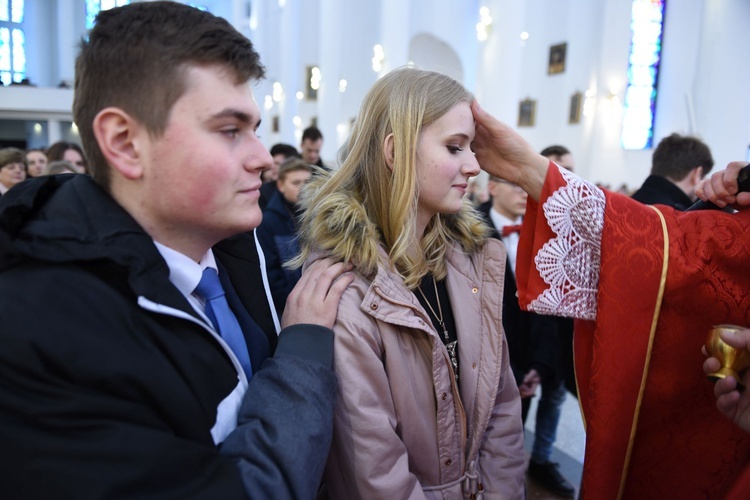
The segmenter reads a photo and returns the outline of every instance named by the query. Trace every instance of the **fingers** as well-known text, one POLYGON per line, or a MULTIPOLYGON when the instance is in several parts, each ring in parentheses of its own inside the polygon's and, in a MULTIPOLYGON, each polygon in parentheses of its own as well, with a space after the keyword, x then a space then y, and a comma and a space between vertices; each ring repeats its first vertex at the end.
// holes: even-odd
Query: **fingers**
POLYGON ((726 330, 721 332, 721 338, 729 345, 738 349, 750 350, 750 328, 737 331, 733 330, 726 330))
POLYGON ((701 199, 705 201, 709 201, 722 208, 728 205, 736 203, 744 205, 750 204, 750 194, 744 193, 741 196, 742 204, 737 198, 738 184, 737 180, 740 170, 748 164, 745 162, 730 162, 725 170, 716 172, 709 177, 700 182, 696 187, 695 193, 701 199))
POLYGON ((330 294, 334 281, 344 273, 352 269, 352 265, 348 263, 340 262, 335 263, 331 258, 323 259, 328 267, 318 272, 318 275, 314 282, 313 293, 323 301, 327 301, 331 299, 337 303, 340 298, 340 294, 337 296, 330 294))
POLYGON ((714 386, 714 393, 717 399, 717 409, 726 415, 731 417, 735 412, 741 396, 737 388, 737 382, 734 378, 730 376, 716 382, 714 386))
POLYGON ((738 205, 743 207, 750 206, 750 192, 741 192, 736 195, 736 205, 738 205))
POLYGON ((721 367, 721 363, 716 357, 710 357, 704 361, 703 366, 704 371, 707 375, 713 373, 717 372, 721 367))
POLYGON ((332 328, 337 315, 339 301, 344 291, 355 277, 349 271, 353 268, 350 263, 336 262, 330 257, 313 262, 303 273, 302 276, 288 297, 282 320, 282 327, 300 323, 316 324, 332 328))
POLYGON ((484 123, 491 117, 479 104, 475 99, 471 104, 471 110, 475 120, 476 120, 478 125, 484 126, 484 123))
POLYGON ((710 201, 716 204, 717 197, 714 191, 713 187, 711 183, 711 179, 710 177, 700 181, 696 186, 695 191, 696 196, 704 201, 710 201))
POLYGON ((736 390, 738 386, 737 382, 735 378, 731 376, 726 377, 718 380, 714 385, 714 393, 717 398, 721 396, 729 393, 736 390))
POLYGON ((537 387, 537 384, 531 384, 523 383, 518 387, 520 396, 523 398, 531 397, 535 395, 537 387))
POLYGON ((717 403, 716 405, 718 410, 725 415, 731 418, 737 411, 737 407, 741 397, 740 393, 737 391, 733 391, 726 394, 717 397, 717 403))
POLYGON ((329 289, 327 297, 327 301, 331 301, 337 303, 339 302, 343 293, 347 288, 354 280, 354 274, 347 272, 337 278, 333 284, 329 289))

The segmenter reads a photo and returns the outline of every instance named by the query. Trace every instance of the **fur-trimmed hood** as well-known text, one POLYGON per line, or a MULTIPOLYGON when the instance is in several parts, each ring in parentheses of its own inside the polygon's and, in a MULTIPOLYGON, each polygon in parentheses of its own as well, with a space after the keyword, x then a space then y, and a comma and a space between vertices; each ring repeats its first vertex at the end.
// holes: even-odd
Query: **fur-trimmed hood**
MULTIPOLYGON (((316 195, 336 173, 318 171, 304 188, 300 202, 303 214, 300 225, 300 240, 303 251, 303 259, 314 253, 321 253, 343 261, 352 262, 364 275, 374 275, 378 264, 390 267, 383 259, 378 250, 380 246, 385 246, 381 232, 376 223, 369 215, 360 193, 354 190, 342 190, 329 195, 322 201, 314 202, 316 195)), ((465 252, 471 254, 481 249, 486 241, 489 229, 471 203, 467 202, 459 213, 439 216, 445 225, 449 237, 461 246, 465 252)))

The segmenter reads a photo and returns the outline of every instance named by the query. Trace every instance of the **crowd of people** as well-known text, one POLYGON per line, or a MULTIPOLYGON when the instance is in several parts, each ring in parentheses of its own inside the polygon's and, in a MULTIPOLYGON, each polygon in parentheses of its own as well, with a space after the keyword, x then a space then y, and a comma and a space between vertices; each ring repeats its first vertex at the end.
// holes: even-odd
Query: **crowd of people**
MULTIPOLYGON (((523 499, 527 476, 559 496, 589 499, 692 498, 747 498, 750 483, 750 396, 737 385, 750 383, 750 371, 712 384, 704 374, 717 372, 721 361, 701 350, 709 330, 715 324, 750 325, 748 281, 750 194, 738 192, 739 161, 705 179, 714 164, 708 146, 695 137, 667 136, 655 148, 651 175, 634 197, 603 189, 577 176, 572 152, 558 144, 536 151, 518 133, 486 112, 460 83, 440 73, 412 68, 394 69, 371 86, 333 170, 319 158, 324 136, 313 125, 304 131, 300 145, 277 144, 267 150, 256 133, 261 115, 248 82, 264 78, 264 69, 251 42, 223 19, 176 2, 140 2, 102 12, 77 55, 74 112, 83 144, 58 143, 45 150, 0 149, 0 435, 4 498, 460 498, 523 499), (550 459, 565 393, 578 397, 587 430, 582 484, 573 484, 550 459), (538 393, 535 437, 530 458, 524 450, 524 422, 538 393), (697 197, 734 210, 685 211, 697 197), (489 176, 487 197, 475 192, 473 180, 483 169, 489 176)), ((750 351, 750 329, 723 338, 738 349, 750 351)))
POLYGON ((10 147, 0 148, 0 197, 12 187, 29 178, 67 173, 86 173, 86 162, 82 148, 78 144, 61 140, 46 149, 36 148, 26 150, 10 147))

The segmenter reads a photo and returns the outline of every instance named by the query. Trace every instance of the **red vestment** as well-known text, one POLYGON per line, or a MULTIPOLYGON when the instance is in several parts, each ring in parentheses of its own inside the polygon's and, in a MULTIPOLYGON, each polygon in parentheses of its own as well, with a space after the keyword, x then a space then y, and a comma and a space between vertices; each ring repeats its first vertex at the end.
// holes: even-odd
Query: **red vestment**
POLYGON ((518 252, 517 275, 521 306, 540 313, 577 317, 574 345, 577 379, 586 428, 586 444, 581 497, 595 500, 661 498, 722 498, 750 456, 750 437, 716 410, 713 386, 703 373, 701 348, 712 325, 731 324, 750 326, 750 210, 731 215, 720 211, 679 212, 664 206, 650 207, 618 194, 603 191, 551 164, 539 203, 529 200, 518 252))

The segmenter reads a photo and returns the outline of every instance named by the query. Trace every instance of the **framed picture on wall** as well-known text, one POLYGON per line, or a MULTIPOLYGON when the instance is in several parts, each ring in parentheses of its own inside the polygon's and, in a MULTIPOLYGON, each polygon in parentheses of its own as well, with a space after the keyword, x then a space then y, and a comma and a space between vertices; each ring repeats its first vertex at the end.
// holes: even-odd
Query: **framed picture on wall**
POLYGON ((548 75, 563 73, 565 69, 567 43, 561 43, 550 47, 548 67, 548 75))
POLYGON ((317 101, 317 87, 312 84, 315 80, 316 74, 318 74, 318 68, 315 66, 307 66, 305 72, 305 99, 309 101, 317 101))
POLYGON ((528 98, 521 101, 519 105, 518 126, 521 127, 529 127, 534 126, 535 120, 535 116, 536 100, 528 99, 528 98))
POLYGON ((570 100, 569 119, 569 124, 577 124, 580 122, 582 110, 583 96, 581 92, 577 92, 572 95, 570 100))

